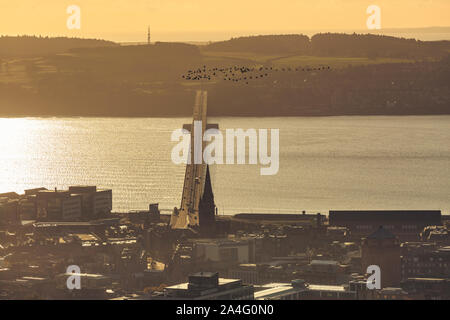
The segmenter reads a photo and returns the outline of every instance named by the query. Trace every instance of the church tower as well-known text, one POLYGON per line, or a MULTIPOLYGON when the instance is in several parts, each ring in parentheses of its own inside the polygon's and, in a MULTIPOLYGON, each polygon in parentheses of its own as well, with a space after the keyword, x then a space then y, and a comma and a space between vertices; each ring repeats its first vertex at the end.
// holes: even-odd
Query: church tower
POLYGON ((200 199, 199 206, 199 226, 201 234, 205 234, 210 235, 214 234, 215 230, 215 213, 216 207, 214 201, 214 196, 212 188, 211 179, 210 173, 208 164, 206 167, 206 175, 202 195, 200 199))

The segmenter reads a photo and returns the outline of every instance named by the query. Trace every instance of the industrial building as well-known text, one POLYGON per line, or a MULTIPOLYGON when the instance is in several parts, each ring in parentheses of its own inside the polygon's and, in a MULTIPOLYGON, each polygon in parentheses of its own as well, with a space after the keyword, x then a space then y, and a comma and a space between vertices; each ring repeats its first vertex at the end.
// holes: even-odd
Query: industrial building
POLYGON ((427 226, 435 226, 442 225, 442 218, 440 210, 358 210, 354 211, 329 211, 329 226, 348 227, 353 237, 364 237, 376 231, 381 225, 401 239, 404 240, 414 241, 419 239, 420 232, 427 226))

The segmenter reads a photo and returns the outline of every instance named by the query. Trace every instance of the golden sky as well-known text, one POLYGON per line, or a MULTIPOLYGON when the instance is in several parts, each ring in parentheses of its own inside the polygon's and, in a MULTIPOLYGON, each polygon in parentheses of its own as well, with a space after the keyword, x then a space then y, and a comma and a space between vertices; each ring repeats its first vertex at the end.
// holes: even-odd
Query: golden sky
POLYGON ((365 30, 367 17, 366 9, 369 5, 376 4, 381 8, 381 23, 383 28, 445 26, 450 26, 450 0, 274 0, 115 0, 0 0, 0 34, 14 35, 20 34, 60 35, 104 38, 119 41, 136 41, 136 37, 145 38, 146 28, 150 23, 155 40, 164 40, 164 35, 177 34, 194 38, 196 33, 213 34, 222 32, 236 34, 273 33, 301 32, 305 30, 365 30), (78 5, 81 10, 81 30, 69 30, 66 26, 68 15, 65 11, 69 5, 78 5))

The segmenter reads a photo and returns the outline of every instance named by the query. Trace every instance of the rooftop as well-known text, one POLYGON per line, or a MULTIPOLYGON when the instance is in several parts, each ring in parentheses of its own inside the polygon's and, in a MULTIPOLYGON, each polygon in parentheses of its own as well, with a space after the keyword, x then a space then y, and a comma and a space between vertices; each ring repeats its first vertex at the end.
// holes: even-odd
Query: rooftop
POLYGON ((275 287, 260 291, 254 293, 254 296, 255 300, 261 299, 268 298, 271 296, 281 294, 286 294, 291 292, 296 291, 292 286, 286 285, 288 286, 283 286, 275 287))
POLYGON ((242 239, 222 238, 220 239, 193 239, 192 241, 196 244, 205 244, 221 246, 234 245, 245 245, 248 243, 247 240, 242 239))
POLYGON ((345 286, 327 285, 307 285, 306 287, 302 287, 296 288, 290 284, 284 283, 280 283, 271 285, 276 285, 264 290, 259 291, 254 294, 256 300, 270 298, 274 296, 277 296, 294 292, 307 291, 307 290, 314 291, 340 292, 345 292, 346 290, 345 286))
POLYGON ((199 272, 195 273, 189 276, 192 277, 197 277, 208 278, 212 278, 218 275, 216 272, 199 272))
POLYGON ((309 290, 320 291, 327 291, 342 292, 346 291, 344 286, 328 285, 309 285, 308 288, 309 290))
POLYGON ((377 230, 368 236, 366 237, 369 239, 380 239, 378 240, 385 239, 395 239, 396 237, 389 231, 381 226, 377 229, 377 230))
MULTIPOLYGON (((185 283, 182 283, 180 284, 167 287, 164 289, 171 290, 188 290, 189 281, 185 283)), ((219 286, 228 284, 230 283, 242 281, 238 279, 231 279, 219 278, 219 286)))
POLYGON ((328 265, 335 266, 340 264, 336 261, 330 260, 312 260, 311 263, 311 265, 328 265))
POLYGON ((447 281, 447 279, 441 278, 409 278, 406 280, 410 281, 421 282, 443 282, 447 281))

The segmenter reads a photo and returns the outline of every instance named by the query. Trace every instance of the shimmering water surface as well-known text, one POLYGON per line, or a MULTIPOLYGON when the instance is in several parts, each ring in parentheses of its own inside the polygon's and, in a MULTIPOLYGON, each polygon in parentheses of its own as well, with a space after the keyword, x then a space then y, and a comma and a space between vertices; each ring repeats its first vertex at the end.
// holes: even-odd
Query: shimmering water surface
MULTIPOLYGON (((260 165, 216 165, 212 170, 213 186, 220 213, 229 214, 240 212, 292 212, 337 209, 441 209, 447 214, 450 210, 450 116, 378 117, 360 117, 285 118, 218 118, 209 120, 218 122, 221 128, 280 128, 280 170, 275 176, 260 176, 260 165)), ((149 202, 159 202, 161 207, 167 209, 179 206, 184 176, 184 166, 172 164, 171 151, 175 143, 170 140, 171 132, 192 120, 185 118, 27 118, 15 119, 0 119, 0 192, 17 191, 35 187, 60 188, 78 184, 90 184, 113 189, 114 211, 147 208, 149 202)))

